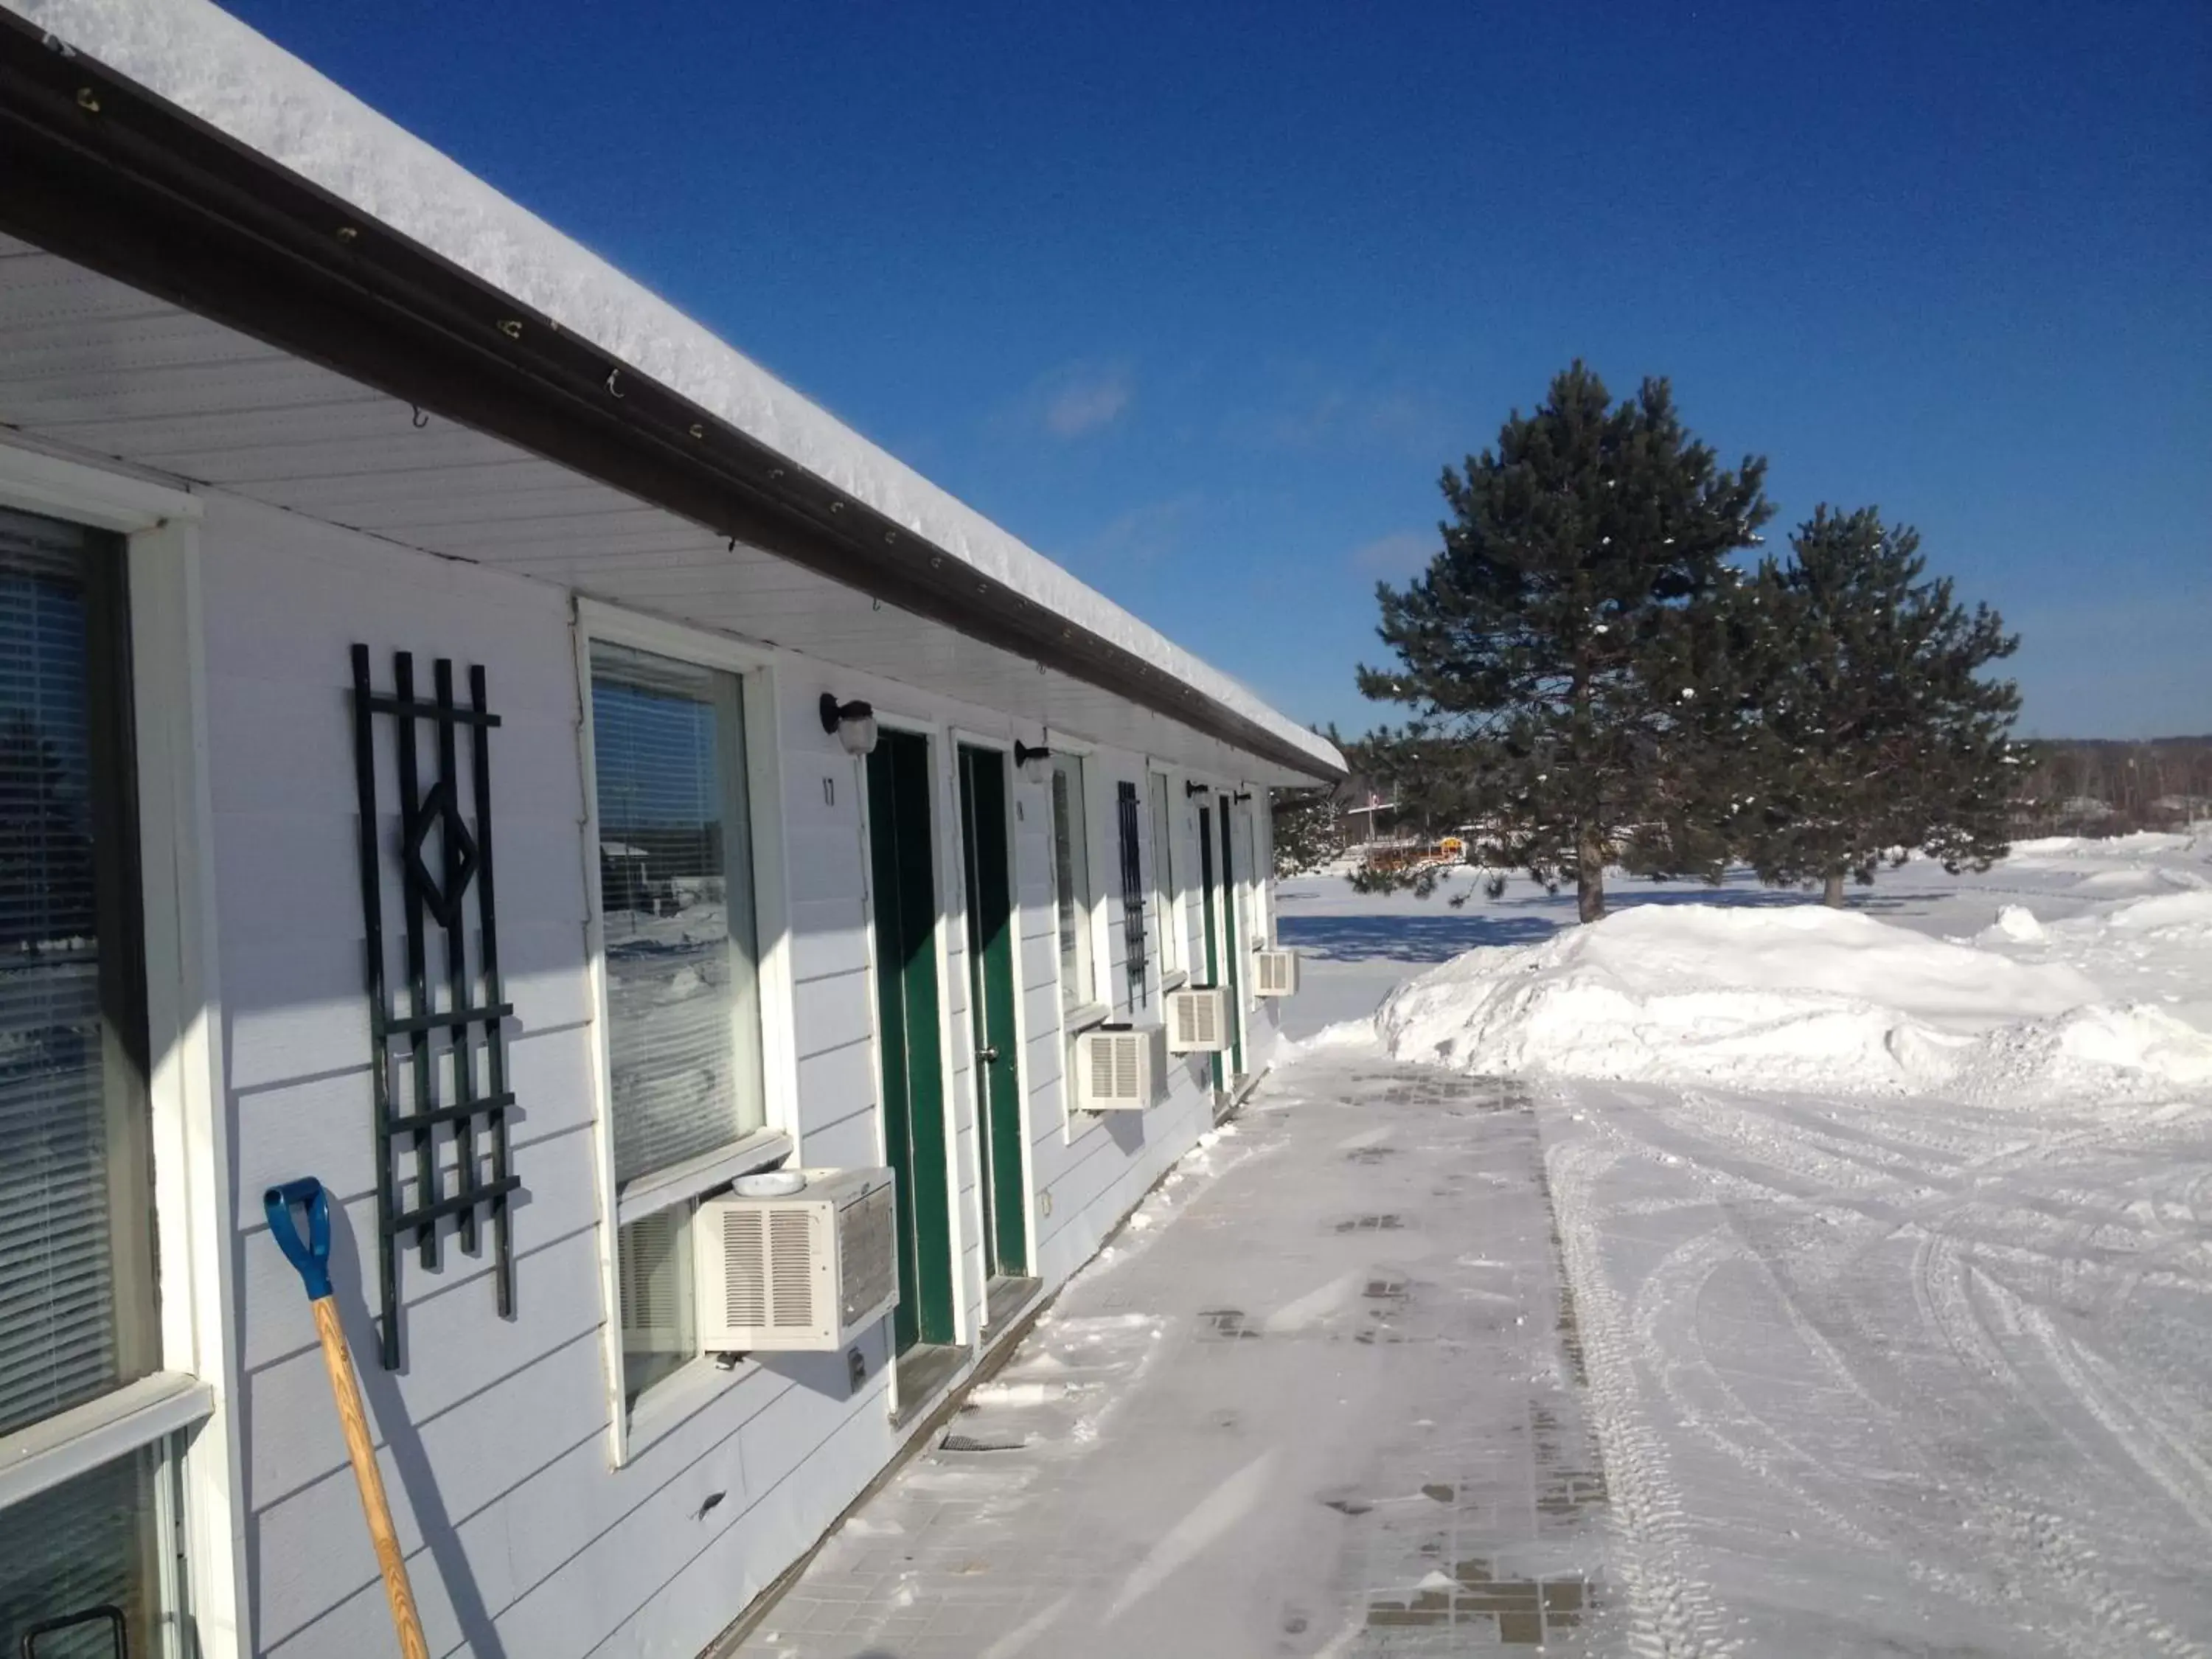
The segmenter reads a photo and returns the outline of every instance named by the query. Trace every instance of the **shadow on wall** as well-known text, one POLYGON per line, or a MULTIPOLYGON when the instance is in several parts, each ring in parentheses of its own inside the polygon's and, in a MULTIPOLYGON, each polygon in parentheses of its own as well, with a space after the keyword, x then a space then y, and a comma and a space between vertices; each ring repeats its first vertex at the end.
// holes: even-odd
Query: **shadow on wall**
MULTIPOLYGON (((416 1522, 439 1584, 450 1605, 461 1639, 461 1650, 478 1659, 508 1659, 459 1540, 417 1428, 409 1417, 395 1374, 385 1371, 379 1361, 376 1324, 351 1228, 333 1225, 330 1270, 355 1370, 375 1431, 380 1434, 399 1488, 416 1522)), ((419 1558, 409 1563, 419 1606, 424 1599, 424 1565, 419 1558)), ((253 1237, 249 1247, 276 1249, 264 1231, 253 1237)), ((459 1253, 459 1239, 447 1234, 444 1247, 459 1253)), ((474 1291, 489 1297, 489 1282, 478 1282, 474 1291)), ((311 1317, 301 1303, 300 1315, 303 1326, 311 1317)), ((350 1510, 352 1522, 361 1523, 357 1510, 350 1510)), ((337 1611, 335 1604, 321 1618, 337 1611)))
POLYGON ((750 1356, 753 1363, 790 1382, 834 1401, 847 1401, 872 1387, 880 1392, 892 1358, 888 1349, 888 1322, 879 1321, 843 1349, 829 1352, 764 1352, 750 1356), (861 1352, 862 1375, 857 1385, 854 1381, 848 1356, 854 1347, 861 1352))
POLYGON ((1382 959, 1417 963, 1439 963, 1476 947, 1532 944, 1550 937, 1561 923, 1549 917, 1455 912, 1446 908, 1433 915, 1382 915, 1330 916, 1279 915, 1278 928, 1281 944, 1321 961, 1343 961, 1382 959))

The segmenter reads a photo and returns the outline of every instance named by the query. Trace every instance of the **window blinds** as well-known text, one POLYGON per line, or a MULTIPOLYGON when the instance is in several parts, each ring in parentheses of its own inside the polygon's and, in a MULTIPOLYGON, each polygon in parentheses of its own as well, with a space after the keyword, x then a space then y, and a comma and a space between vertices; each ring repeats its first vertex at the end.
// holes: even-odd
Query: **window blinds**
POLYGON ((136 934, 120 927, 133 848, 115 843, 123 752, 118 720, 120 667, 101 636, 102 592, 112 597, 120 549, 112 537, 42 519, 0 510, 0 1434, 58 1413, 143 1375, 151 1364, 151 1262, 143 1247, 150 1195, 143 1180, 144 1107, 130 1060, 143 1040, 124 1028, 135 1016, 118 984, 135 978, 136 934))
POLYGON ((1080 758, 1054 760, 1052 785, 1056 906, 1063 1006, 1071 1007, 1088 1003, 1092 996, 1091 956, 1087 933, 1091 903, 1084 787, 1080 758))
POLYGON ((616 1173, 619 1183, 717 1149, 759 1127, 764 1119, 752 881, 740 684, 733 675, 603 642, 592 651, 593 741, 616 1173))
MULTIPOLYGON (((159 1571, 155 1559, 156 1490, 162 1463, 158 1449, 149 1447, 41 1492, 21 1504, 0 1511, 0 1653, 15 1659, 25 1629, 41 1621, 106 1604, 123 1612, 131 1654, 156 1652, 153 1611, 159 1571)), ((115 1651, 108 1626, 95 1624, 41 1638, 36 1649, 41 1659, 110 1659, 115 1651)))
POLYGON ((1152 884, 1155 914, 1154 929, 1164 970, 1175 969, 1180 958, 1180 942, 1175 938, 1173 907, 1174 887, 1171 807, 1168 779, 1164 774, 1152 772, 1149 777, 1152 846, 1152 884))

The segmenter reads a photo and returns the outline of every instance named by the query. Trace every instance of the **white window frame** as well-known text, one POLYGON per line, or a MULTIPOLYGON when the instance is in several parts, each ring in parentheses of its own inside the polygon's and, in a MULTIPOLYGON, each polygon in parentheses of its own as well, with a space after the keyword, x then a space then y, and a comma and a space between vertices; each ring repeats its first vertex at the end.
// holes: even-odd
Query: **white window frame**
MULTIPOLYGON (((1269 928, 1266 896, 1258 862, 1260 854, 1259 807, 1264 793, 1259 786, 1241 781, 1231 793, 1232 817, 1241 820, 1236 837, 1237 853, 1246 864, 1242 888, 1249 909, 1246 936, 1240 945, 1243 952, 1241 975, 1247 1012, 1258 1013, 1263 1000, 1258 995, 1255 954, 1268 945, 1269 928), (1238 802, 1237 793, 1248 794, 1251 799, 1238 802)), ((1250 1030, 1247 1026, 1247 1045, 1251 1043, 1250 1030)))
POLYGON ((598 1231, 611 1457, 617 1468, 707 1403, 758 1370, 750 1362, 725 1371, 701 1354, 626 1405, 618 1237, 622 1226, 714 1192, 738 1176, 800 1154, 787 878, 775 693, 776 653, 725 636, 580 598, 575 600, 574 632, 579 704, 578 736, 584 815, 581 856, 586 907, 586 949, 593 1012, 594 1146, 599 1202, 598 1231), (750 833, 764 1117, 763 1127, 720 1148, 617 1186, 615 1177, 611 1068, 603 915, 598 866, 599 834, 592 700, 592 647, 595 641, 627 647, 734 675, 740 679, 746 753, 746 804, 750 833))
POLYGON ((1055 981, 1064 1033, 1068 1038, 1113 1018, 1113 1000, 1101 996, 1102 981, 1110 963, 1110 950, 1103 936, 1098 848, 1100 839, 1099 813, 1095 799, 1097 769, 1092 748, 1048 732, 1054 766, 1064 761, 1076 766, 1082 787, 1084 845, 1081 848, 1087 897, 1079 917, 1079 948, 1087 951, 1091 973, 1090 998, 1083 1003, 1070 1004, 1057 945, 1060 882, 1056 843, 1059 813, 1049 776, 1045 786, 1046 805, 1055 843, 1051 855, 1053 879, 1055 981))
POLYGON ((1182 818, 1178 799, 1180 780, 1172 769, 1148 757, 1146 765, 1147 877, 1154 902, 1155 951, 1161 994, 1189 982, 1188 950, 1182 885, 1176 878, 1187 859, 1177 856, 1182 837, 1176 833, 1182 818), (1161 787, 1165 822, 1165 843, 1160 845, 1160 824, 1154 811, 1151 792, 1156 779, 1161 787))
POLYGON ((1266 949, 1279 949, 1275 900, 1274 852, 1272 791, 1264 784, 1248 785, 1255 797, 1250 807, 1253 814, 1252 842, 1257 866, 1254 873, 1255 896, 1266 949))
POLYGON ((216 939, 198 531, 204 503, 183 489, 44 453, 0 443, 0 505, 121 533, 125 538, 145 982, 160 1371, 0 1438, 0 1506, 17 1503, 143 1449, 155 1449, 177 1480, 162 1479, 163 1608, 156 1652, 181 1657, 187 1644, 175 1613, 188 1607, 198 1654, 219 1659, 246 1650, 242 1442, 240 1431, 229 1137, 220 1035, 223 1025, 216 939), (175 1543, 180 1543, 185 1576, 174 1581, 175 1543))

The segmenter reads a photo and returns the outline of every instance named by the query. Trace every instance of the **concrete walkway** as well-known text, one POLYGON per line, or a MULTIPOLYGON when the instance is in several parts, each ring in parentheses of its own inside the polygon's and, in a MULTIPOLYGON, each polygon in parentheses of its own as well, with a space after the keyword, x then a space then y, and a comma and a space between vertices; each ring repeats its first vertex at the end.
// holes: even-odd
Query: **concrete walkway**
POLYGON ((943 1435, 848 1522, 737 1652, 750 1659, 1013 1659, 1016 1655, 1180 1659, 1590 1650, 1607 1628, 1602 1477, 1583 1415, 1580 1358, 1528 1103, 1509 1086, 1378 1061, 1370 1049, 1322 1050, 1277 1073, 1218 1141, 1186 1161, 943 1435))

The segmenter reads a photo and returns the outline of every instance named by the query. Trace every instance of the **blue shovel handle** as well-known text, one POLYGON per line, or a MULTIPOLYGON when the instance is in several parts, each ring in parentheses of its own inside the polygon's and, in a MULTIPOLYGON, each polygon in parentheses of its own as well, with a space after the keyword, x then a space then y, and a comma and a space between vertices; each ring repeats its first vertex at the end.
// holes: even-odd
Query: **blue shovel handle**
POLYGON ((330 1231, 327 1193, 319 1180, 310 1176, 264 1189, 264 1209, 273 1237, 281 1249, 300 1274, 311 1303, 333 1294, 328 1274, 330 1231), (307 1239, 301 1239, 291 1210, 295 1204, 305 1208, 309 1224, 307 1239))

